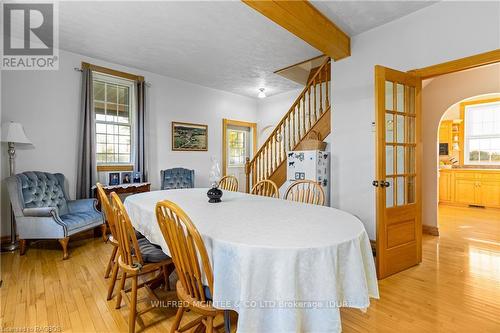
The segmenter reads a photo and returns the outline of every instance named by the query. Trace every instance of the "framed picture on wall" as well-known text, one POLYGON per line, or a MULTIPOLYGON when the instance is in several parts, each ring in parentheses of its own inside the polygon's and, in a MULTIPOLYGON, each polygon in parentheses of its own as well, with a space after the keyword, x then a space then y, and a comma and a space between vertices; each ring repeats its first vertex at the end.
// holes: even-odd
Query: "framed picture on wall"
POLYGON ((172 122, 172 151, 208 151, 208 126, 206 125, 189 123, 176 122, 172 122))

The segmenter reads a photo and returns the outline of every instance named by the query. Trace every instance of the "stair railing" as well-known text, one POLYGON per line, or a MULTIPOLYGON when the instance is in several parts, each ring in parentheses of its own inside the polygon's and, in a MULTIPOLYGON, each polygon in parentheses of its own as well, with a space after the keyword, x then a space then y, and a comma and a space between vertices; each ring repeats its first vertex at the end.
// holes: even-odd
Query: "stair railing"
POLYGON ((280 121, 268 138, 262 145, 251 160, 247 158, 245 167, 246 179, 246 192, 249 193, 251 186, 264 179, 269 179, 271 176, 287 158, 287 152, 295 149, 308 132, 316 123, 324 112, 328 111, 330 107, 329 85, 330 81, 330 58, 327 58, 310 79, 305 87, 286 114, 280 121))

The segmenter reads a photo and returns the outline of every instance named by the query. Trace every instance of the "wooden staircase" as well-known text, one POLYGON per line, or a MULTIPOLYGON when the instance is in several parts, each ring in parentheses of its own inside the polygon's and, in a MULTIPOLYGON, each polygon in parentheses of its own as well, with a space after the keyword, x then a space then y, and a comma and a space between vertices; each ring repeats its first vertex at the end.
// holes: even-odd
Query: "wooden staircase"
POLYGON ((246 177, 246 192, 248 193, 254 184, 263 179, 269 179, 273 181, 280 187, 286 180, 286 171, 287 151, 300 150, 301 144, 313 130, 320 135, 320 139, 324 139, 330 132, 331 128, 330 123, 330 84, 331 80, 330 67, 330 58, 327 58, 310 78, 307 84, 283 118, 282 118, 268 138, 254 156, 252 160, 247 158, 245 169, 246 177))

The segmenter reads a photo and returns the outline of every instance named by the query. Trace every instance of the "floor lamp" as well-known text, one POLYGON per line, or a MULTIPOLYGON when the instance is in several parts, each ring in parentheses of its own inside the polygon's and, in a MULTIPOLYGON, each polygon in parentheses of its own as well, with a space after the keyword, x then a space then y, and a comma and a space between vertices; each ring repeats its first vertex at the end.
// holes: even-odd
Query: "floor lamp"
MULTIPOLYGON (((7 142, 8 144, 9 165, 10 175, 11 176, 15 174, 15 150, 16 144, 21 145, 29 144, 30 146, 32 143, 26 136, 24 132, 23 126, 19 123, 9 122, 2 124, 1 139, 2 142, 7 142)), ((16 250, 18 247, 18 243, 16 239, 17 232, 15 218, 11 207, 10 214, 11 212, 11 238, 10 243, 3 245, 1 249, 3 252, 16 250)))

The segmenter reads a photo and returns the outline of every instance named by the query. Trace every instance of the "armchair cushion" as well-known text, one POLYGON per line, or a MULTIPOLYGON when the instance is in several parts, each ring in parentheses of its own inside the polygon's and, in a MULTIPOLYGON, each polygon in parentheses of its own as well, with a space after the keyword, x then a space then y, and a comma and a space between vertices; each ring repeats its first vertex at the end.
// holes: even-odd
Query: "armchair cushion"
POLYGON ((99 223, 99 221, 102 225, 103 218, 100 212, 93 210, 86 210, 88 211, 83 211, 72 213, 70 213, 60 216, 60 218, 67 227, 67 230, 70 231, 82 228, 88 225, 99 223))

